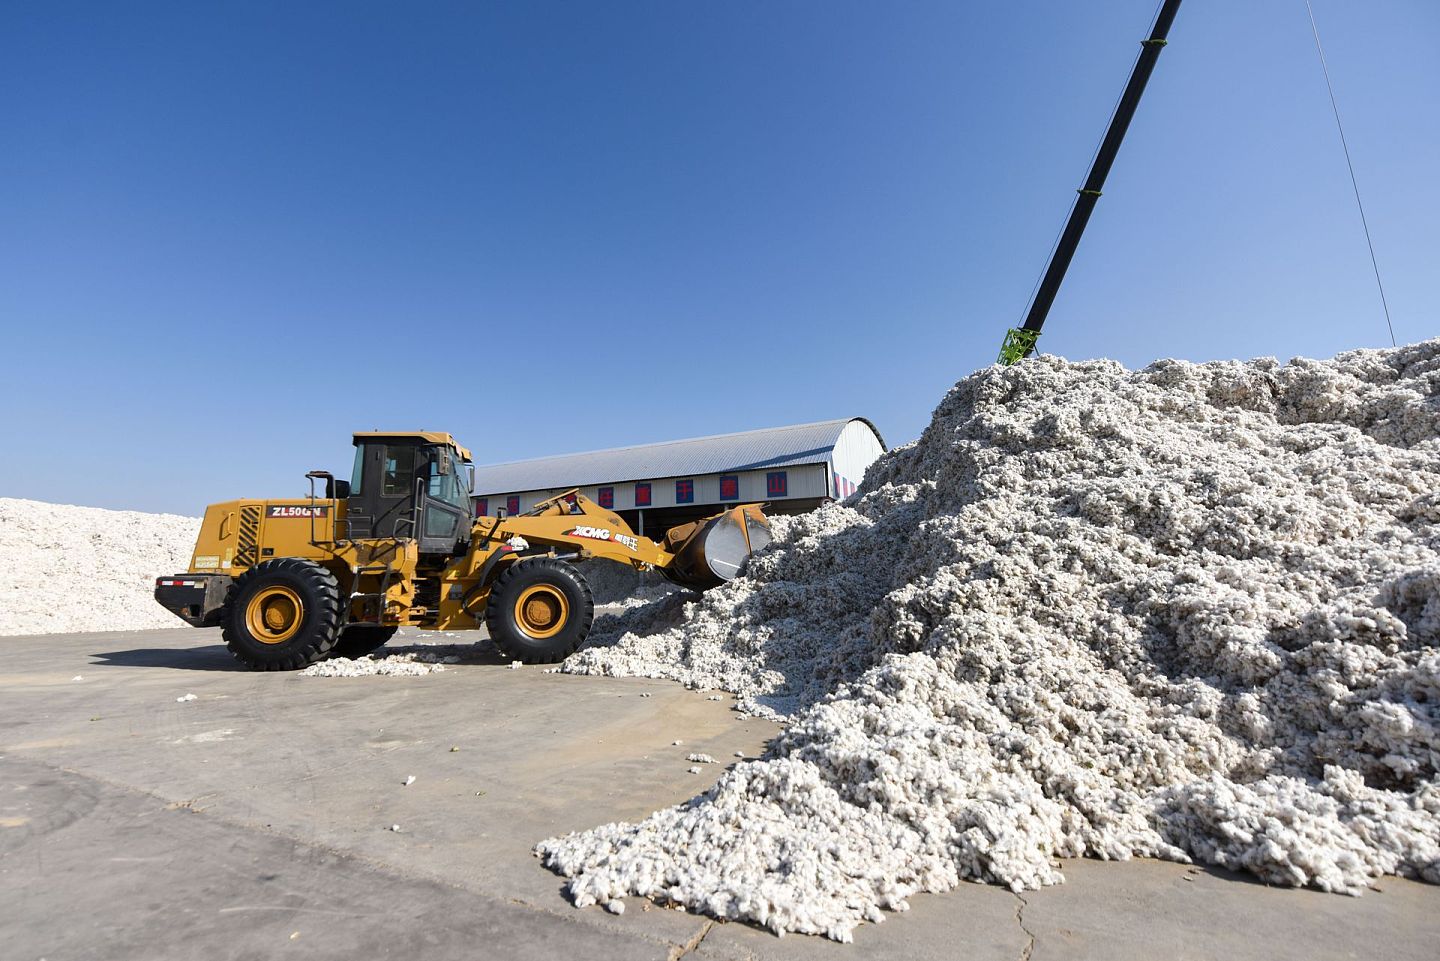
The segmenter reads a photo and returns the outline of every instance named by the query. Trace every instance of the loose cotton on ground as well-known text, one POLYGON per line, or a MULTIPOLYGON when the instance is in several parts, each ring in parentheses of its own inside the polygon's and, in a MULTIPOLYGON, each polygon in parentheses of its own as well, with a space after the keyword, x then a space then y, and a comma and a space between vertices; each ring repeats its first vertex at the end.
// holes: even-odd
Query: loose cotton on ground
POLYGON ((968 376, 943 399, 922 439, 875 464, 859 497, 777 525, 776 546, 752 560, 749 575, 688 605, 674 595, 598 623, 595 644, 569 660, 567 671, 664 677, 737 693, 740 708, 792 721, 762 760, 740 763, 699 799, 632 824, 612 824, 539 844, 544 863, 563 873, 579 906, 635 894, 671 900, 713 915, 848 940, 854 927, 920 891, 942 891, 970 878, 1021 889, 1062 881, 1053 859, 1072 856, 1186 858, 1247 871, 1269 882, 1357 894, 1381 874, 1440 880, 1440 340, 1394 350, 1351 352, 1328 362, 1158 363, 1142 371, 1045 357, 968 376))

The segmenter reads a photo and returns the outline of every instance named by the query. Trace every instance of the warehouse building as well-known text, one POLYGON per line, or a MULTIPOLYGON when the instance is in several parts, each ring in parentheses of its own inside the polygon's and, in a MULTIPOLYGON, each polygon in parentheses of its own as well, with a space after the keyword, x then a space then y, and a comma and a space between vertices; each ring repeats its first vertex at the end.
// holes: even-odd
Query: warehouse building
POLYGON ((638 533, 657 536, 671 526, 706 516, 735 503, 767 503, 771 514, 792 514, 808 511, 829 500, 842 499, 855 491, 869 466, 887 449, 876 427, 864 417, 837 420, 482 466, 476 468, 475 505, 477 515, 521 514, 543 500, 574 488, 600 505, 614 510, 638 533))

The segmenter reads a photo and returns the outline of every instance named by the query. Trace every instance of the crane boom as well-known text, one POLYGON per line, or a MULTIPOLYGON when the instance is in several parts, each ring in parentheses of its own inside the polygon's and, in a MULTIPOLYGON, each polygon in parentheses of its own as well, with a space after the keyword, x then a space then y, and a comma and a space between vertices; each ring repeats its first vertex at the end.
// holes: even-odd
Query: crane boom
POLYGON ((1070 215, 1034 297, 1023 325, 1008 332, 998 361, 1009 366, 1031 354, 1104 185, 1162 48, 1167 44, 1167 36, 1182 0, 1165 0, 1156 18, 1149 37, 1142 42, 1142 48, 1083 187, 1079 191, 1070 215))

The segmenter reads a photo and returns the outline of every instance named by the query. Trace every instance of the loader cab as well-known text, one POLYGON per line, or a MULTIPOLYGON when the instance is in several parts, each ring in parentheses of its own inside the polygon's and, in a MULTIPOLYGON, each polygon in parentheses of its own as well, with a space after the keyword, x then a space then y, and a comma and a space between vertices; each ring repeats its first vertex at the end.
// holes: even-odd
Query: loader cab
POLYGON ((434 432, 400 433, 374 432, 354 435, 356 452, 346 516, 350 538, 412 538, 418 541, 420 554, 453 554, 460 542, 468 539, 471 524, 470 491, 472 480, 471 455, 448 435, 434 432))

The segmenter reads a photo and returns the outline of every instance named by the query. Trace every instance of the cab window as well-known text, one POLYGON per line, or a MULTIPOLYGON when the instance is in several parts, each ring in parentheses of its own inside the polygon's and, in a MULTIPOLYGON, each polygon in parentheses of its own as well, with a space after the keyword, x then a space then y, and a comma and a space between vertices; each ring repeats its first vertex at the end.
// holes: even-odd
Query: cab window
POLYGON ((432 451, 429 457, 427 487, 428 497, 464 510, 468 513, 468 493, 465 489, 466 485, 462 480, 459 471, 462 465, 452 454, 450 461, 451 471, 447 474, 439 473, 440 451, 437 449, 432 451))
POLYGON ((447 511, 427 510, 425 514, 424 529, 424 535, 428 537, 454 537, 461 518, 460 515, 454 514, 447 511))
POLYGON ((382 478, 382 497, 403 497, 412 494, 416 450, 412 447, 387 447, 384 456, 384 468, 382 478))
POLYGON ((362 492, 362 484, 365 456, 368 449, 366 445, 358 445, 356 450, 351 482, 351 496, 359 496, 362 492))

